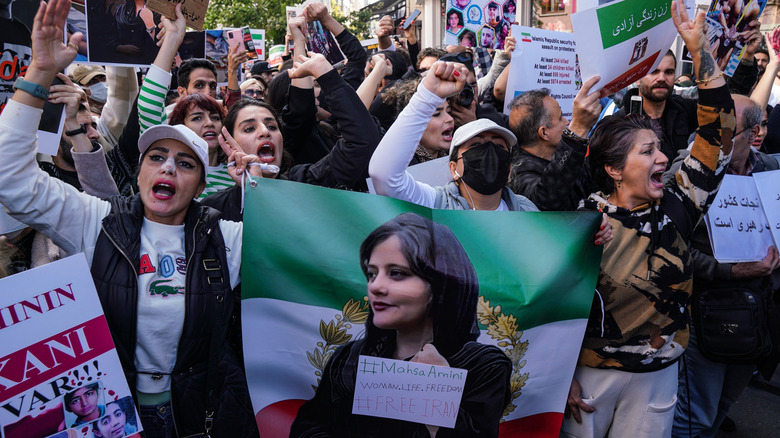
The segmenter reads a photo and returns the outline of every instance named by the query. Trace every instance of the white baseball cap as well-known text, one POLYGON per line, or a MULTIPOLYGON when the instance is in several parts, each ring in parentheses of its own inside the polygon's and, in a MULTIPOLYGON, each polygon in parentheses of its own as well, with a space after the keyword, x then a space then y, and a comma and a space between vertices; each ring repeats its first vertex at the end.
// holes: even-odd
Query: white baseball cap
POLYGON ((515 135, 509 130, 497 124, 489 119, 482 118, 466 124, 457 129, 454 133, 449 152, 451 155, 455 147, 459 146, 480 133, 488 131, 495 132, 505 139, 508 148, 513 147, 517 142, 515 135))
POLYGON ((140 137, 138 141, 138 147, 140 152, 139 163, 145 152, 154 142, 163 139, 174 139, 184 144, 192 149, 200 160, 204 169, 205 175, 208 175, 209 170, 208 161, 208 144, 193 131, 183 124, 177 125, 156 125, 146 130, 140 137))

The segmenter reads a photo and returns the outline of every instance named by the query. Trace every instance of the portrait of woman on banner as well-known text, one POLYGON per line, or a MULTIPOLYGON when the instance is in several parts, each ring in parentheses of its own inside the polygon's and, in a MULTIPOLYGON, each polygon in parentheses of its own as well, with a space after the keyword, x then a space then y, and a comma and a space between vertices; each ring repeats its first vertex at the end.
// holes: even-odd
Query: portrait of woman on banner
POLYGON ((367 281, 367 293, 370 306, 363 339, 348 343, 335 352, 324 371, 322 380, 313 399, 301 406, 291 431, 290 437, 314 436, 323 433, 338 436, 385 436, 428 437, 436 434, 461 437, 497 436, 499 421, 509 400, 509 381, 512 363, 500 349, 475 342, 479 334, 476 311, 480 285, 473 266, 461 244, 449 228, 412 213, 404 213, 378 227, 363 242, 360 249, 360 264, 367 281), (411 422, 351 414, 359 355, 365 355, 458 368, 469 370, 454 430, 411 422))

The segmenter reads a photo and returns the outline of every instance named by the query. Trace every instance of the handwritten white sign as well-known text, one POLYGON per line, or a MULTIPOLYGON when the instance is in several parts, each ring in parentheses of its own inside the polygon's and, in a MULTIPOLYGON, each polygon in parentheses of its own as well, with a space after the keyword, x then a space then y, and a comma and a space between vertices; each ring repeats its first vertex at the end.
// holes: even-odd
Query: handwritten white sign
POLYGON ((443 427, 454 428, 466 380, 467 370, 361 355, 359 359, 352 413, 355 414, 395 419, 443 427))
POLYGON ((766 219, 754 178, 749 176, 726 175, 715 199, 706 217, 706 222, 714 257, 721 262, 744 262, 761 260, 766 256, 768 248, 775 244, 769 225, 766 219))
POLYGON ((541 88, 549 88, 552 97, 558 101, 564 117, 571 118, 573 101, 582 83, 579 71, 574 38, 571 33, 559 32, 514 25, 511 34, 516 36, 517 43, 512 54, 513 61, 510 66, 504 112, 509 115, 509 108, 514 97, 526 91, 541 88))
POLYGON ((754 174, 753 176, 768 223, 770 229, 774 238, 774 242, 780 242, 780 170, 764 172, 754 174))

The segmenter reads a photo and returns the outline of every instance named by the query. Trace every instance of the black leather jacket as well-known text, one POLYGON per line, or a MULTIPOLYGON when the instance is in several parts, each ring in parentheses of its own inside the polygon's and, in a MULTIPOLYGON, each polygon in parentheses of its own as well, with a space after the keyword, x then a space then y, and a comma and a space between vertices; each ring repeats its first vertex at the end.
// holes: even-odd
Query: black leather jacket
MULTIPOLYGON (((192 201, 185 219, 185 252, 187 256, 185 317, 175 365, 171 375, 171 402, 178 436, 185 436, 204 431, 205 413, 209 399, 216 412, 212 432, 213 436, 257 437, 258 433, 248 392, 240 351, 240 322, 237 310, 239 297, 231 291, 225 246, 219 225, 220 213, 192 201), (208 396, 208 372, 212 372, 214 394, 208 396), (210 354, 215 355, 212 370, 208 370, 210 354)), ((112 211, 102 222, 102 230, 97 241, 91 271, 116 348, 131 390, 135 393, 137 373, 134 365, 137 331, 138 270, 141 244, 140 234, 143 222, 143 205, 138 195, 130 198, 111 197, 112 211)))

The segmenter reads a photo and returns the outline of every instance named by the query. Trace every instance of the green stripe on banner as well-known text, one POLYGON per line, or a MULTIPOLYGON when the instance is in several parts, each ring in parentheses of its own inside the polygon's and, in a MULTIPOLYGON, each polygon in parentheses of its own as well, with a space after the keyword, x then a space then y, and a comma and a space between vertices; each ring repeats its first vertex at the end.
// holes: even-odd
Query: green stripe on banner
POLYGON ((256 188, 247 187, 244 214, 242 289, 243 299, 264 297, 341 310, 349 299, 361 300, 366 294, 366 281, 359 266, 359 247, 367 235, 381 224, 404 212, 413 212, 450 227, 467 252, 480 280, 480 294, 494 306, 500 305, 502 313, 515 315, 521 329, 561 320, 588 317, 603 250, 593 244, 593 237, 601 220, 601 214, 585 212, 562 212, 530 213, 434 210, 386 197, 324 188, 293 182, 261 179, 256 188))
POLYGON ((653 28, 671 19, 670 0, 624 0, 600 8, 596 10, 604 49, 617 45, 653 28))

